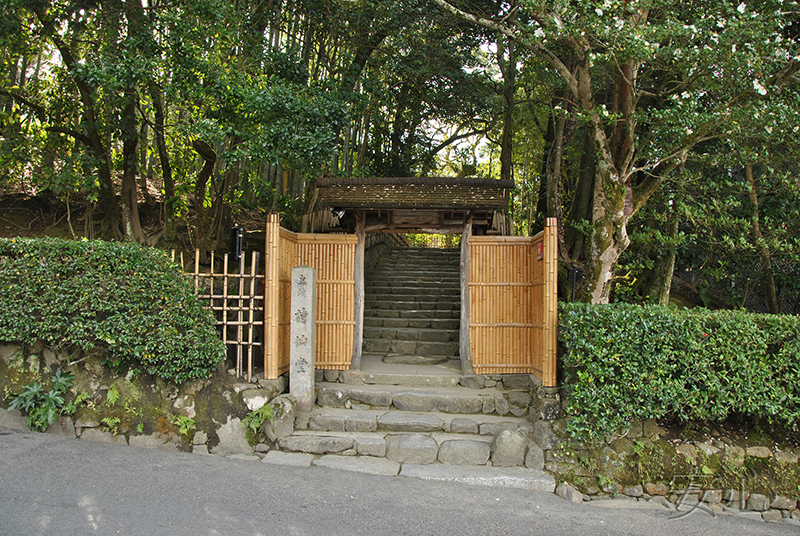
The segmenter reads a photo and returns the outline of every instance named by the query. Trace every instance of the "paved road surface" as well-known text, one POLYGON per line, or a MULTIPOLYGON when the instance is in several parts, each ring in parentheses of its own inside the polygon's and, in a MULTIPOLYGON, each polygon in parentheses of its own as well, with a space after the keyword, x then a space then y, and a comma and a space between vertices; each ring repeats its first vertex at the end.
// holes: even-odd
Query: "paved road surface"
POLYGON ((233 459, 151 450, 70 439, 0 427, 0 535, 221 535, 418 535, 681 535, 799 535, 800 528, 696 512, 680 519, 669 519, 667 510, 607 508, 569 503, 549 493, 357 474, 319 467, 297 468, 233 459))

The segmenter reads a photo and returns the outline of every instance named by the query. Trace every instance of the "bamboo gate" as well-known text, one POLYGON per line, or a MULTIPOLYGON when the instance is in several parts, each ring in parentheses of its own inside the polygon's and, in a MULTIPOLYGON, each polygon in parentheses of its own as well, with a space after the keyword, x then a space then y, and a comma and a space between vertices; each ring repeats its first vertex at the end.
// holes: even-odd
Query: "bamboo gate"
MULTIPOLYGON (((332 370, 348 370, 359 348, 363 324, 363 310, 358 307, 358 292, 363 290, 363 254, 357 255, 358 248, 364 246, 356 235, 294 233, 280 227, 278 215, 272 214, 267 217, 264 274, 258 274, 258 255, 253 254, 249 272, 241 262, 239 273, 228 273, 227 254, 218 273, 212 263, 210 273, 201 273, 197 253, 192 273, 196 293, 216 312, 224 341, 236 357, 236 374, 250 378, 254 370, 254 349, 262 349, 264 377, 274 379, 289 370, 291 268, 303 265, 317 268, 316 368, 332 370)), ((545 230, 534 237, 472 236, 466 230, 462 238, 462 337, 461 358, 477 374, 531 373, 540 378, 545 386, 556 386, 557 288, 556 224, 554 219, 548 219, 545 230)))
POLYGON ((548 219, 545 230, 533 237, 479 236, 469 237, 469 335, 471 355, 475 374, 533 373, 547 386, 556 386, 557 304, 557 249, 555 219, 548 219))

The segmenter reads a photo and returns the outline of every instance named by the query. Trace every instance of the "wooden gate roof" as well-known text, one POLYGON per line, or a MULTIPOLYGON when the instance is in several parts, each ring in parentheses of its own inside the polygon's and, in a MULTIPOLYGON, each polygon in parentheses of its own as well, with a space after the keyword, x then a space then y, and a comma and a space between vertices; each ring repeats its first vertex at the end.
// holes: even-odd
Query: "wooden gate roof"
POLYGON ((316 201, 319 208, 363 209, 426 209, 449 210, 504 210, 508 205, 510 191, 514 186, 513 181, 478 178, 444 177, 359 178, 341 178, 325 177, 317 181, 318 196, 316 201))
POLYGON ((310 232, 345 231, 354 229, 357 212, 364 218, 366 232, 424 232, 440 234, 460 233, 469 219, 474 225, 484 229, 491 228, 495 212, 507 210, 511 188, 515 187, 513 181, 478 178, 443 177, 345 178, 326 177, 317 181, 312 200, 312 214, 308 227, 310 232), (334 225, 331 213, 333 209, 342 214, 334 225))

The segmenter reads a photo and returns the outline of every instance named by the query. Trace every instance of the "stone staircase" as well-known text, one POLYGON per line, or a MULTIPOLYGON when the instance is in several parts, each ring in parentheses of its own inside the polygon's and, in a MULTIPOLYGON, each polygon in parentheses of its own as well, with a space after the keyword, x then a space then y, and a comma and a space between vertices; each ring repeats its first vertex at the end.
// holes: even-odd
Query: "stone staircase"
MULTIPOLYGON (((534 427, 527 417, 532 400, 530 375, 494 376, 460 376, 457 371, 432 370, 427 373, 406 374, 400 370, 408 365, 393 365, 389 372, 363 372, 360 379, 351 373, 325 371, 325 379, 354 382, 324 381, 317 383, 317 403, 310 415, 297 416, 293 433, 276 441, 277 452, 269 453, 274 456, 295 452, 313 456, 322 464, 321 458, 349 458, 350 462, 371 465, 380 463, 380 474, 419 473, 448 467, 475 475, 488 470, 506 470, 504 478, 522 479, 524 486, 550 486, 551 479, 540 472, 545 462, 543 452, 533 440, 534 427), (366 383, 378 380, 392 383, 366 383), (453 378, 459 378, 459 382, 453 386, 453 378)), ((377 362, 368 360, 364 368, 381 367, 377 362)))
POLYGON ((458 250, 446 250, 425 248, 393 248, 376 265, 365 281, 365 299, 363 355, 380 356, 385 363, 422 364, 435 364, 457 358, 459 353, 460 303, 460 255, 458 250))
POLYGON ((534 427, 528 417, 537 380, 531 375, 461 375, 458 348, 460 305, 458 252, 435 250, 422 251, 396 248, 380 262, 366 282, 364 350, 361 372, 317 371, 316 405, 311 414, 297 416, 292 434, 277 439, 271 456, 313 456, 316 464, 360 463, 374 468, 378 474, 424 475, 433 470, 465 471, 469 478, 483 478, 487 471, 504 471, 499 478, 522 479, 525 486, 548 488, 553 480, 540 472, 544 464, 543 450, 534 442, 534 427))

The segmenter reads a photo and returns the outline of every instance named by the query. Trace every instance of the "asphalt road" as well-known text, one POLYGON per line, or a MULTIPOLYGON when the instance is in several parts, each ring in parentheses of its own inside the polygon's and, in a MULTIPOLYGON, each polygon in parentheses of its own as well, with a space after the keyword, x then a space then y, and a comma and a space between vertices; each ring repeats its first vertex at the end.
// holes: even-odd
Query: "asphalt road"
POLYGON ((249 461, 143 449, 71 439, 0 427, 0 536, 105 534, 138 535, 370 535, 595 535, 799 535, 800 528, 698 512, 672 520, 668 511, 607 508, 568 503, 552 494, 515 489, 491 488, 404 478, 363 475, 318 467, 301 468, 271 465, 249 461))

